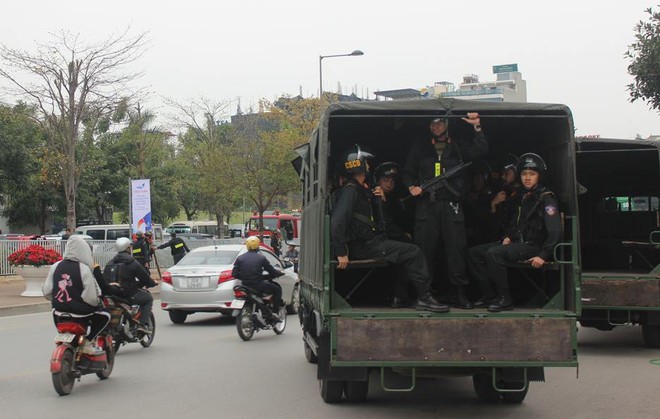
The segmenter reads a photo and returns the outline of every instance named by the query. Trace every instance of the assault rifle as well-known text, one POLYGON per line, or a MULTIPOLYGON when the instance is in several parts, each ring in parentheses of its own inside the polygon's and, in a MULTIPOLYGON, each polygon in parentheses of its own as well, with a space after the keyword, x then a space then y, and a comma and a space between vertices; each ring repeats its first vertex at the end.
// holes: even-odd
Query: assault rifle
MULTIPOLYGON (((422 194, 427 192, 431 193, 444 188, 458 198, 459 194, 449 183, 450 180, 472 164, 472 162, 468 162, 466 163, 462 163, 423 183, 419 186, 422 190, 422 194)), ((401 203, 402 202, 412 197, 412 194, 400 199, 401 203)))

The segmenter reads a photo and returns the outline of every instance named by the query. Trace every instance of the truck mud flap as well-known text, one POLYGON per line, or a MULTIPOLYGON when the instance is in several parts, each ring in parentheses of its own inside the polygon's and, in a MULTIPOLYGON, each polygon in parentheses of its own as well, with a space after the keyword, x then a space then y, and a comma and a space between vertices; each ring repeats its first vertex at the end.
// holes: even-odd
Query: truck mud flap
POLYGON ((364 367, 335 367, 330 365, 330 354, 331 350, 330 339, 330 334, 327 332, 323 332, 318 339, 318 362, 317 377, 318 379, 335 381, 364 381, 368 380, 368 368, 364 367))
POLYGON ((476 364, 483 362, 571 363, 576 362, 576 354, 574 350, 575 318, 516 317, 512 318, 481 318, 408 319, 362 319, 336 318, 336 346, 333 361, 342 362, 366 362, 372 364, 387 362, 418 363, 439 362, 476 364))

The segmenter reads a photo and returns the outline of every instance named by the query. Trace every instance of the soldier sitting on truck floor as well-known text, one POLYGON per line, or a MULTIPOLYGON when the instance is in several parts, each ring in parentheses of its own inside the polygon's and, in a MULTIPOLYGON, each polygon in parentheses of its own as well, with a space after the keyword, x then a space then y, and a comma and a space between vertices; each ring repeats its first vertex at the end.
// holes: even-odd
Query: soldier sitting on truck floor
POLYGON ((470 248, 468 252, 468 266, 473 276, 478 282, 482 290, 482 298, 472 305, 476 308, 488 307, 488 311, 496 312, 513 309, 513 301, 509 292, 507 273, 507 266, 525 259, 535 268, 540 268, 551 258, 554 247, 559 241, 561 236, 561 224, 555 194, 540 184, 546 169, 545 163, 541 157, 533 153, 528 153, 521 156, 518 167, 523 188, 518 196, 515 214, 502 241, 480 245, 470 248), (493 289, 492 284, 497 287, 497 296, 493 289))
POLYGON ((373 217, 370 199, 372 193, 365 181, 369 169, 367 160, 374 157, 357 146, 346 154, 343 165, 347 180, 336 194, 331 217, 331 229, 332 247, 337 258, 339 269, 347 269, 349 262, 349 254, 352 259, 382 259, 401 267, 403 276, 396 280, 410 282, 415 288, 418 298, 414 305, 417 310, 426 310, 438 312, 448 312, 449 307, 436 301, 429 292, 430 278, 424 257, 417 245, 387 239, 384 235, 377 233, 373 217))

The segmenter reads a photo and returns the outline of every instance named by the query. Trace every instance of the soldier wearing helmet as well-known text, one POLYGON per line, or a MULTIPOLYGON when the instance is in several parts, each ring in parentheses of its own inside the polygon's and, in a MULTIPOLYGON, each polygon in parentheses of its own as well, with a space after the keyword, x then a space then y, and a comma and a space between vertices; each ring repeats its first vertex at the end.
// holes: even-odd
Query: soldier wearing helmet
MULTIPOLYGON (((253 289, 265 295, 272 294, 274 303, 273 309, 276 314, 284 304, 282 297, 282 290, 280 285, 270 280, 264 279, 263 272, 269 272, 271 280, 285 274, 275 269, 264 255, 259 252, 260 241, 257 236, 249 236, 246 241, 246 247, 248 251, 239 256, 235 261, 232 271, 232 277, 242 280, 242 285, 253 289)), ((277 322, 282 321, 276 316, 270 313, 268 321, 277 322)))
POLYGON ((136 238, 132 245, 132 254, 133 258, 143 265, 147 269, 149 269, 149 254, 150 248, 149 244, 146 239, 144 234, 140 229, 136 233, 136 238))
POLYGON ((383 259, 403 268, 401 274, 396 278, 404 284, 397 284, 395 288, 404 287, 409 283, 415 287, 418 299, 415 304, 416 309, 442 312, 446 312, 450 308, 435 301, 429 291, 430 280, 424 258, 420 250, 416 245, 388 239, 378 231, 374 219, 371 200, 372 194, 370 187, 366 182, 367 175, 370 169, 369 160, 374 156, 361 150, 357 144, 344 155, 343 166, 347 177, 342 187, 337 193, 331 216, 331 228, 332 248, 338 263, 338 269, 346 269, 351 259, 383 259))
POLYGON ((468 124, 466 128, 475 133, 460 139, 449 136, 449 121, 444 118, 436 118, 431 121, 429 128, 431 136, 426 135, 414 143, 407 157, 403 175, 403 182, 416 202, 414 241, 422 249, 438 290, 451 285, 455 307, 469 310, 472 306, 465 294, 465 289, 469 282, 466 270, 465 255, 467 246, 463 202, 467 191, 464 176, 456 176, 448 182, 454 192, 444 188, 431 193, 423 193, 419 185, 461 164, 483 157, 488 151, 488 143, 482 131, 479 113, 469 112, 462 120, 468 124), (438 272, 433 274, 437 260, 445 260, 449 281, 440 281, 443 276, 438 272), (444 246, 444 255, 439 252, 441 242, 444 246))
POLYGON ((513 301, 509 291, 506 266, 522 260, 529 262, 534 268, 541 268, 552 256, 554 248, 561 238, 561 225, 557 202, 555 194, 540 183, 547 169, 544 161, 538 154, 526 153, 520 157, 517 168, 522 186, 521 192, 516 200, 515 216, 511 219, 502 241, 473 247, 469 251, 470 270, 481 286, 483 294, 481 299, 474 306, 487 307, 489 311, 496 312, 513 309, 513 301))

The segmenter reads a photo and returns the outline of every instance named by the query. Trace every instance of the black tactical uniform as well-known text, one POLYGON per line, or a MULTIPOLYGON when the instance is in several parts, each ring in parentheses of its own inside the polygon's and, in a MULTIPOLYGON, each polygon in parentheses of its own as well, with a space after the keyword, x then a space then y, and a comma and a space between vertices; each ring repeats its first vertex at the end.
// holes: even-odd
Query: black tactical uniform
POLYGON ((176 237, 176 233, 171 233, 172 239, 165 243, 164 243, 157 247, 159 249, 163 249, 167 247, 170 247, 174 262, 175 265, 184 257, 187 252, 190 252, 190 250, 183 240, 182 238, 176 237))
MULTIPOLYGON (((448 307, 438 303, 432 298, 429 292, 430 280, 424 258, 420 250, 416 245, 387 239, 381 234, 377 234, 376 227, 373 219, 372 208, 369 196, 372 193, 351 176, 336 194, 331 219, 331 228, 332 246, 335 257, 350 256, 350 259, 383 259, 389 262, 403 267, 401 277, 396 279, 402 281, 409 282, 415 287, 418 298, 415 307, 420 310, 426 310, 442 312, 448 311, 448 307)), ((362 162, 362 166, 366 166, 366 162, 362 162)))
POLYGON ((270 264, 266 257, 257 250, 251 250, 239 256, 235 261, 232 271, 232 276, 241 280, 243 285, 253 289, 265 295, 268 294, 273 294, 274 308, 276 312, 282 305, 282 290, 279 284, 263 279, 263 272, 264 270, 270 274, 272 278, 281 277, 284 273, 277 270, 270 264))
POLYGON ((144 236, 139 236, 132 244, 132 254, 133 258, 146 268, 148 269, 149 263, 149 250, 150 252, 149 244, 144 236))
MULTIPOLYGON (((466 248, 466 238, 463 202, 466 193, 465 178, 459 174, 448 182, 457 193, 457 197, 445 188, 432 193, 425 193, 416 199, 415 225, 413 238, 415 243, 422 249, 431 273, 437 260, 439 239, 442 238, 447 264, 450 284, 456 288, 457 296, 457 306, 463 308, 471 308, 469 301, 465 298, 464 288, 469 282, 466 272, 465 256, 466 248)), ((419 140, 414 144, 407 158, 403 173, 403 183, 405 187, 417 186, 461 164, 484 156, 488 151, 488 144, 480 128, 471 139, 455 140, 445 136, 438 138, 427 137, 419 140)), ((433 278, 439 279, 436 273, 433 278)))
POLYGON ((474 304, 481 307, 488 306, 490 311, 497 311, 508 310, 512 308, 512 300, 508 290, 507 265, 532 258, 537 256, 546 261, 552 260, 554 247, 560 240, 562 232, 556 196, 550 190, 538 184, 533 190, 521 190, 516 201, 516 212, 505 233, 505 237, 510 239, 511 243, 507 245, 497 242, 476 246, 469 250, 469 266, 471 274, 479 283, 483 292, 483 298, 474 304), (496 288, 498 297, 493 289, 494 284, 496 288))

